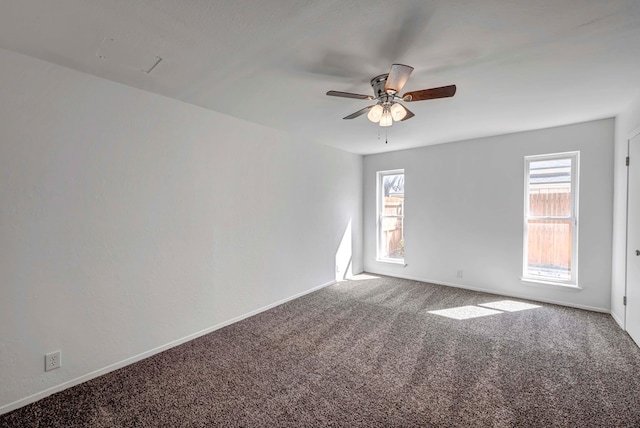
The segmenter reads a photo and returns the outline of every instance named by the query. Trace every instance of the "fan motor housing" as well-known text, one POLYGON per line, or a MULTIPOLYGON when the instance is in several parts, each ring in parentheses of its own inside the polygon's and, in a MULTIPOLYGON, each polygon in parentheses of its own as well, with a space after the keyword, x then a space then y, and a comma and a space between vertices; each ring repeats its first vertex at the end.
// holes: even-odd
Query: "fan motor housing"
POLYGON ((382 97, 380 96, 386 95, 385 88, 385 84, 388 77, 388 73, 387 73, 376 76, 370 82, 373 89, 374 95, 377 98, 382 97))

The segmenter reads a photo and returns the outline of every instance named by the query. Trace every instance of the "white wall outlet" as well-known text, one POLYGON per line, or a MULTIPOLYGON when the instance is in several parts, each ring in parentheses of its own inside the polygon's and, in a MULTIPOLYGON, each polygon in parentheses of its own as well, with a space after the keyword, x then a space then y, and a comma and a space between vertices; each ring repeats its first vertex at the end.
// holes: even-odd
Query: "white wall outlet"
POLYGON ((56 369, 60 367, 61 367, 61 352, 62 351, 58 350, 53 352, 45 354, 45 371, 48 371, 56 369))
POLYGON ((458 278, 462 278, 463 276, 463 270, 457 270, 456 277, 458 278))

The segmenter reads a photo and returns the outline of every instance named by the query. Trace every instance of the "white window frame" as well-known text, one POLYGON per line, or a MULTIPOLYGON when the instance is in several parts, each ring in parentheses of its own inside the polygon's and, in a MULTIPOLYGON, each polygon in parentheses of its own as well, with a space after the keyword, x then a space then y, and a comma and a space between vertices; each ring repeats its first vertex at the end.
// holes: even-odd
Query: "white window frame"
POLYGON ((579 151, 568 152, 538 155, 525 156, 524 181, 524 188, 523 243, 523 274, 521 279, 526 282, 530 282, 550 285, 554 285, 580 289, 578 285, 578 222, 579 178, 579 151), (572 227, 572 238, 570 278, 566 280, 549 276, 532 274, 528 272, 528 228, 529 220, 570 220, 572 227), (568 216, 561 217, 549 216, 529 216, 529 208, 530 200, 529 187, 530 166, 531 162, 551 160, 556 160, 559 159, 571 159, 571 189, 570 212, 568 216))
POLYGON ((383 180, 385 176, 402 174, 404 177, 405 173, 404 169, 396 169, 394 170, 378 171, 376 175, 377 182, 376 187, 377 196, 376 201, 376 214, 377 218, 376 231, 376 261, 389 263, 402 264, 404 265, 404 256, 403 259, 383 257, 381 233, 382 234, 382 219, 391 217, 398 218, 402 218, 402 238, 404 241, 404 205, 402 215, 384 215, 384 194, 383 180))

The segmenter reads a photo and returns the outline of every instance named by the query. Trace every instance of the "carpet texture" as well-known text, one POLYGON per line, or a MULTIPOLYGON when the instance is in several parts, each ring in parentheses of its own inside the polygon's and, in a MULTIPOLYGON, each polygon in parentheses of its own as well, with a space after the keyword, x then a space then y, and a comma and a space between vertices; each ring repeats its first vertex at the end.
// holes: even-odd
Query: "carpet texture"
POLYGON ((257 315, 157 355, 0 416, 0 427, 337 427, 640 427, 640 350, 608 315, 535 302, 519 307, 520 300, 413 281, 382 277, 342 282, 257 315), (431 311, 459 308, 446 316, 431 311))

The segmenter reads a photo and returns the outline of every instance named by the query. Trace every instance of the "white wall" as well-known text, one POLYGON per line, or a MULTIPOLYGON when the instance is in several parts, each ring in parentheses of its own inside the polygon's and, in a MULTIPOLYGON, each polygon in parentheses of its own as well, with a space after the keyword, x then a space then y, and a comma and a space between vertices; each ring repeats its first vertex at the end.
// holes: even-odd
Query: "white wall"
POLYGON ((364 263, 365 271, 456 286, 604 311, 610 308, 614 120, 603 120, 535 131, 465 141, 383 154, 366 156, 364 162, 364 263), (524 156, 580 150, 579 253, 578 281, 583 290, 574 290, 556 286, 530 285, 519 280, 522 270, 524 156), (375 261, 376 171, 405 168, 405 266, 375 261), (463 278, 456 278, 457 269, 464 270, 463 278))
POLYGON ((631 136, 631 133, 640 129, 640 96, 637 96, 633 102, 616 118, 615 129, 614 213, 613 248, 611 302, 611 314, 621 326, 625 329, 625 307, 622 299, 625 294, 626 260, 626 231, 627 189, 627 170, 625 160, 628 153, 628 140, 631 136))
POLYGON ((166 346, 335 280, 336 254, 350 226, 353 270, 362 271, 361 247, 362 157, 296 139, 283 133, 0 49, 0 279, 0 414, 54 391, 157 351, 166 346), (61 348, 63 368, 44 373, 44 353, 61 348))

